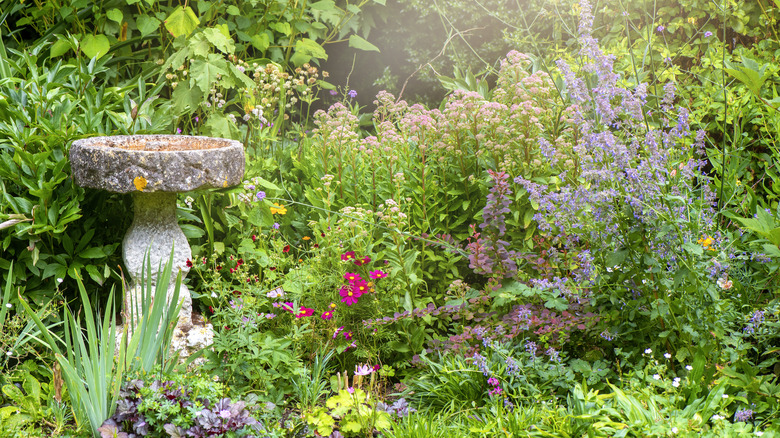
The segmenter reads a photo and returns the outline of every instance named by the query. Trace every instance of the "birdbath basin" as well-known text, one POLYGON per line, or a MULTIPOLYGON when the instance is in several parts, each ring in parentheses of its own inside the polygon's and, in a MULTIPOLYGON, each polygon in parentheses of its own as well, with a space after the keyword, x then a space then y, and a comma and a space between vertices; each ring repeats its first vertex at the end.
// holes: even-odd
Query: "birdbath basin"
MULTIPOLYGON (((122 247, 123 262, 132 281, 125 297, 125 303, 140 303, 140 283, 143 260, 149 250, 152 272, 151 281, 156 284, 158 266, 165 265, 174 249, 171 283, 168 288, 169 300, 172 295, 177 269, 181 271, 183 280, 189 270, 186 260, 191 259, 191 250, 184 234, 177 222, 176 211, 177 193, 203 189, 224 188, 239 184, 242 180, 245 166, 244 149, 241 142, 218 138, 172 135, 137 135, 96 137, 74 141, 70 150, 71 167, 76 184, 83 187, 106 190, 111 192, 132 194, 134 214, 132 223, 124 237, 122 247)), ((182 284, 180 290, 181 310, 176 330, 187 332, 192 328, 192 300, 188 289, 182 284)), ((134 309, 135 316, 143 313, 142 309, 134 309)))

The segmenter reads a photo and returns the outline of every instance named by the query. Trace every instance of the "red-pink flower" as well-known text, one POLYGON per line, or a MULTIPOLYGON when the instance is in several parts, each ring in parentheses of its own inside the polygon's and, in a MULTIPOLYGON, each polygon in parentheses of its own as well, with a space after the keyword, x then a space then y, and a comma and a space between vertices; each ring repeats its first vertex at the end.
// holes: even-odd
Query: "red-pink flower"
POLYGON ((364 265, 370 262, 371 260, 372 259, 368 256, 366 256, 360 259, 355 259, 353 262, 355 265, 360 266, 364 265))
POLYGON ((331 310, 326 310, 321 316, 322 319, 325 320, 329 320, 333 318, 333 311, 331 310))
POLYGON ((351 289, 353 293, 354 293, 356 297, 360 297, 363 294, 368 292, 369 290, 368 284, 364 281, 362 280, 358 280, 360 281, 356 281, 351 284, 351 289))
POLYGON ((387 274, 384 272, 380 270, 370 271, 370 277, 373 279, 378 279, 387 277, 387 274))
POLYGON ((359 295, 355 294, 351 287, 342 286, 339 291, 340 296, 343 297, 341 301, 345 303, 349 306, 353 304, 357 303, 359 295))
POLYGON ((353 251, 348 251, 341 255, 341 259, 342 261, 346 261, 355 259, 355 252, 353 251))
POLYGON ((309 316, 313 315, 314 311, 314 309, 312 309, 304 307, 300 307, 296 315, 295 314, 296 318, 300 318, 305 316, 309 316))
POLYGON ((348 340, 352 339, 352 331, 348 331, 350 332, 345 332, 344 335, 345 339, 348 340))
POLYGON ((348 272, 344 275, 344 279, 345 279, 351 283, 353 283, 357 281, 361 281, 362 279, 360 275, 356 273, 352 273, 348 272))

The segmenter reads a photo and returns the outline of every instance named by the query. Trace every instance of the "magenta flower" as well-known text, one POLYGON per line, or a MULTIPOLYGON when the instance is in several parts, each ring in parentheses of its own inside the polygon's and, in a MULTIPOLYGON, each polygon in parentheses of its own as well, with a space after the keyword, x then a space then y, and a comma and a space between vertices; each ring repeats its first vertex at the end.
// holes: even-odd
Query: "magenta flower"
POLYGON ((344 274, 344 279, 345 279, 351 283, 353 283, 357 281, 361 281, 362 279, 360 275, 356 273, 352 273, 346 272, 348 273, 344 274))
POLYGON ((498 386, 499 384, 499 380, 494 377, 490 377, 488 380, 488 384, 492 386, 498 386))
POLYGON ((370 278, 375 279, 379 279, 387 277, 387 274, 384 272, 380 270, 370 271, 370 278))
POLYGON ((299 318, 313 315, 314 311, 314 309, 312 309, 304 307, 300 307, 296 315, 295 314, 296 318, 299 318))
POLYGON ((344 326, 342 326, 338 328, 334 331, 334 333, 331 339, 335 339, 338 335, 344 328, 344 326))
POLYGON ((348 331, 350 332, 345 332, 344 335, 345 339, 348 340, 352 339, 352 331, 348 331))
POLYGON ((365 293, 369 293, 369 288, 368 284, 364 281, 363 280, 359 280, 352 283, 351 284, 351 291, 356 295, 354 296, 359 297, 365 293))
POLYGON ((353 262, 355 265, 360 266, 364 265, 370 262, 371 260, 371 258, 367 256, 364 257, 360 259, 355 259, 353 262))
POLYGON ((354 251, 348 251, 341 255, 341 259, 342 261, 346 261, 355 259, 356 256, 354 251))
POLYGON ((351 306, 353 304, 357 303, 359 295, 356 295, 352 288, 346 286, 342 286, 339 291, 340 296, 343 297, 341 301, 347 304, 347 306, 351 306))
POLYGON ((331 310, 326 310, 321 316, 322 319, 325 320, 329 320, 333 318, 333 311, 331 310))

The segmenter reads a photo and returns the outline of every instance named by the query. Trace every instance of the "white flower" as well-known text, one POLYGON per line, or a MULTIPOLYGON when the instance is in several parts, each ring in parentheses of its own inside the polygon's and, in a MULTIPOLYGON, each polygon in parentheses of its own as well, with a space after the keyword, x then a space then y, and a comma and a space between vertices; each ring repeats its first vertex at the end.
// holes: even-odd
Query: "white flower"
POLYGON ((12 356, 13 352, 9 350, 6 354, 9 356, 12 356))
POLYGON ((60 283, 64 282, 63 281, 63 279, 61 278, 57 278, 57 282, 60 283))
POLYGON ((691 371, 693 370, 693 367, 690 365, 686 365, 686 370, 691 371))
POLYGON ((725 278, 719 278, 716 283, 721 288, 725 290, 729 289, 733 286, 733 282, 725 278))
POLYGON ((672 427, 671 431, 673 434, 677 434, 678 432, 678 428, 676 427, 672 427))
POLYGON ((673 380, 672 385, 675 387, 679 387, 680 385, 680 378, 678 377, 673 380))
POLYGON ((672 357, 670 353, 665 353, 664 356, 666 359, 671 359, 671 357, 672 357))
POLYGON ((761 431, 757 431, 753 434, 756 436, 762 436, 764 433, 761 431))
POLYGON ((212 292, 211 295, 212 298, 216 298, 219 296, 214 292, 212 292))
POLYGON ((8 303, 7 302, 6 307, 10 309, 11 307, 12 309, 12 304, 8 303))
POLYGON ((643 352, 646 354, 651 354, 652 352, 653 351, 649 348, 648 348, 643 352))
POLYGON ((715 421, 722 420, 726 418, 717 414, 716 414, 712 416, 712 420, 715 421))
POLYGON ((658 374, 654 374, 653 377, 656 380, 660 380, 661 378, 662 377, 658 374))
POLYGON ((724 399, 726 399, 730 397, 726 394, 723 394, 722 397, 724 399))

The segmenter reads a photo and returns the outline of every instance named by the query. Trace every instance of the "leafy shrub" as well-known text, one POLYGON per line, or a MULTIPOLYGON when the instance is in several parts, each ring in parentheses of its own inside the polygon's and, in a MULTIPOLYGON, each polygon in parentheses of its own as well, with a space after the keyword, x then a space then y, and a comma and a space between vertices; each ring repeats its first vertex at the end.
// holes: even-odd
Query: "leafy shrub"
POLYGON ((228 398, 221 398, 224 391, 223 386, 207 377, 185 376, 171 376, 172 380, 148 380, 134 379, 125 384, 120 392, 116 413, 99 428, 102 437, 168 437, 172 436, 201 438, 215 435, 236 437, 251 436, 261 431, 258 421, 252 417, 243 401, 232 401, 228 398))

